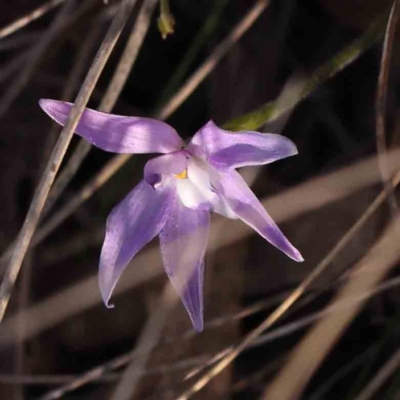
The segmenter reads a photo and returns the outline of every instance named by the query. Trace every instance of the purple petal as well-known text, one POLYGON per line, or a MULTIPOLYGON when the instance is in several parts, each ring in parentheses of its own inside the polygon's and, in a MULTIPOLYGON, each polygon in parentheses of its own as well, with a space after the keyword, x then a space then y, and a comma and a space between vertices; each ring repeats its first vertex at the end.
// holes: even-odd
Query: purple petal
POLYGON ((186 170, 188 161, 186 157, 183 152, 176 152, 157 157, 148 161, 145 166, 144 171, 144 179, 149 185, 153 186, 161 180, 161 175, 172 174, 179 174, 186 170))
MULTIPOLYGON (((97 147, 107 151, 119 153, 169 153, 180 149, 184 144, 182 140, 174 129, 166 123, 154 119, 138 117, 128 117, 111 114, 107 114, 86 108, 76 129, 76 133, 97 147)), ((56 100, 42 99, 39 103, 42 109, 54 120, 61 125, 65 125, 70 114, 73 104, 56 100)))
POLYGON ((101 293, 104 303, 110 308, 109 302, 112 292, 125 267, 141 248, 149 242, 157 235, 164 226, 167 219, 174 200, 174 190, 168 185, 161 185, 156 189, 148 185, 145 181, 141 181, 112 211, 108 217, 106 227, 106 234, 100 258, 99 283, 101 293))
POLYGON ((224 168, 235 168, 252 165, 261 165, 270 163, 283 158, 297 154, 297 149, 294 143, 288 139, 278 134, 265 134, 257 132, 246 131, 234 133, 223 130, 219 128, 211 121, 198 131, 191 141, 188 147, 189 151, 198 156, 205 158, 212 164, 217 167, 224 168))
POLYGON ((238 172, 232 170, 224 172, 220 172, 220 183, 226 200, 237 216, 254 229, 262 236, 273 245, 282 251, 288 256, 294 260, 300 262, 304 260, 300 253, 287 239, 272 219, 238 172))
POLYGON ((209 232, 210 217, 208 211, 200 211, 190 209, 182 205, 180 201, 177 201, 169 218, 160 234, 160 239, 163 262, 168 276, 179 295, 189 315, 195 329, 200 332, 203 328, 203 287, 204 265, 204 258, 209 232))

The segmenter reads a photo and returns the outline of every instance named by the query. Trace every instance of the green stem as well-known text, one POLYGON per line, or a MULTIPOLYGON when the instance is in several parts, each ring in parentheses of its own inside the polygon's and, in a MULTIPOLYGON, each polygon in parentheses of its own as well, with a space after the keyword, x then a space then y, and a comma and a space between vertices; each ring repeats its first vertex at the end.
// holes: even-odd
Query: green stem
POLYGON ((352 43, 347 46, 327 62, 315 70, 303 85, 302 89, 297 96, 287 99, 286 104, 278 104, 273 100, 252 111, 241 116, 233 118, 224 125, 224 128, 232 131, 247 130, 256 130, 266 123, 275 120, 293 108, 312 93, 322 84, 352 63, 364 52, 382 38, 384 34, 388 16, 388 11, 377 17, 363 34, 352 43))

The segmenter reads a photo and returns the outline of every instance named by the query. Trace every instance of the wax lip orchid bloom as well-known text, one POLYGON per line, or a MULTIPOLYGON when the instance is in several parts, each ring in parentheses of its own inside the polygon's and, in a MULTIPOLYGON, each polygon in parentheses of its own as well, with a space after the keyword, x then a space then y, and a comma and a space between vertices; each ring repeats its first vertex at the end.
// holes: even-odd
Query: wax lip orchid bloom
MULTIPOLYGON (((187 146, 174 129, 164 122, 148 118, 121 116, 85 109, 75 132, 97 147, 109 152, 122 153, 160 153, 164 154, 147 162, 144 169, 144 178, 111 212, 107 220, 105 238, 100 257, 99 285, 103 300, 108 307, 111 295, 125 267, 143 246, 159 235, 163 262, 167 274, 178 293, 197 331, 203 330, 203 286, 204 260, 208 237, 211 211, 221 214, 229 218, 239 218, 254 229, 263 237, 295 261, 303 261, 301 254, 285 237, 235 168, 251 165, 262 165, 297 154, 296 146, 285 137, 275 134, 264 134, 256 132, 243 132, 231 133, 219 128, 211 121, 199 130, 187 146)), ((39 106, 54 120, 62 126, 66 123, 72 107, 70 103, 42 99, 39 106)))

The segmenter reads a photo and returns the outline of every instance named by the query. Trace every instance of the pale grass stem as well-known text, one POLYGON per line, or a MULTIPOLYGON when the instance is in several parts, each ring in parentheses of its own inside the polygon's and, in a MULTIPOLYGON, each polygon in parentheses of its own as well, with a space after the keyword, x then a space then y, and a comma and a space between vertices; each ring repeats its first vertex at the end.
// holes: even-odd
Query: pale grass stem
POLYGON ((32 22, 43 16, 53 9, 58 6, 66 0, 50 0, 22 17, 11 23, 5 27, 0 29, 0 40, 23 28, 32 22))
POLYGON ((394 39, 395 38, 396 28, 399 18, 400 9, 398 0, 394 0, 387 25, 383 46, 376 98, 376 138, 378 158, 378 162, 382 177, 383 184, 388 194, 388 199, 391 209, 393 217, 399 218, 398 207, 392 184, 390 178, 389 169, 386 158, 387 148, 385 134, 386 109, 388 85, 389 81, 390 64, 394 39))

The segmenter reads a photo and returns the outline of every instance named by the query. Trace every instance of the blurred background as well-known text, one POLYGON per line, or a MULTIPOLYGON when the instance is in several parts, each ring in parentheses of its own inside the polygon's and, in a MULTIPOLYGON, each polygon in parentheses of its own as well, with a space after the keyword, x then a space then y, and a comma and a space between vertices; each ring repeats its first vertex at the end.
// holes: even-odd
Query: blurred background
MULTIPOLYGON (((135 386, 131 399, 176 399, 217 362, 212 358, 239 342, 252 331, 308 276, 365 212, 383 188, 376 157, 375 101, 384 34, 392 1, 357 0, 169 0, 176 31, 163 40, 157 26, 160 5, 155 3, 141 49, 112 112, 123 115, 160 116, 164 107, 207 59, 217 60, 205 78, 194 85, 189 96, 166 119, 183 137, 190 138, 208 119, 234 130, 246 129, 280 133, 295 141, 300 154, 261 168, 248 168, 240 171, 294 245, 300 250, 306 261, 298 265, 238 222, 215 216, 206 262, 205 291, 205 331, 196 335, 180 302, 170 310, 135 386), (214 52, 257 4, 264 7, 239 38, 232 40, 223 57, 217 59, 214 52)), ((114 156, 93 147, 52 207, 47 209, 28 253, 0 330, 0 399, 110 399, 150 317, 154 314, 167 279, 162 268, 157 240, 143 250, 127 269, 114 297, 115 309, 105 309, 97 287, 97 271, 106 218, 113 206, 141 179, 143 167, 149 156, 134 156, 106 181, 92 181, 114 156), (85 373, 98 366, 97 375, 85 381, 85 373), (88 186, 94 194, 85 195, 88 186)), ((86 0, 82 1, 2 0, 0 16, 0 226, 1 274, 7 264, 7 251, 21 228, 36 187, 61 131, 38 107, 39 98, 74 100, 121 1, 86 0), (10 33, 2 29, 47 4, 52 6, 41 16, 10 33)), ((379 207, 328 262, 323 272, 307 287, 299 300, 273 325, 193 397, 197 399, 287 399, 266 394, 300 344, 309 335, 357 265, 367 259, 393 219, 384 197, 379 207)), ((400 360, 397 354, 400 323, 398 268, 394 257, 380 286, 371 288, 364 305, 327 349, 317 342, 309 348, 310 358, 323 351, 324 358, 294 398, 311 399, 374 399, 400 399, 400 360), (371 384, 390 360, 392 369, 371 389, 371 384)), ((397 146, 400 126, 399 109, 400 47, 394 37, 387 100, 386 142, 391 151, 397 146)), ((136 23, 143 1, 138 1, 88 103, 91 108, 99 107, 136 23)), ((61 168, 61 174, 79 147, 79 139, 74 136, 61 168)), ((398 152, 390 158, 392 173, 400 167, 398 152)), ((385 262, 386 250, 374 257, 385 262)), ((390 246, 397 252, 396 239, 390 246)))

